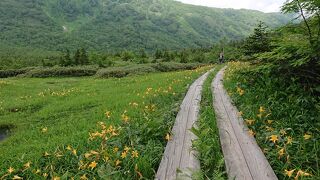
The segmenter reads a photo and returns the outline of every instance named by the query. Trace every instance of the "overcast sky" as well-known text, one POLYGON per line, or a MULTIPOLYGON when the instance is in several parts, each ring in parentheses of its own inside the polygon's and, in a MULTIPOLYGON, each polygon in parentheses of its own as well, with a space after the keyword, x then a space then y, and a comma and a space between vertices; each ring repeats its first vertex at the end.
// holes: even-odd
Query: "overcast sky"
POLYGON ((248 9, 252 9, 261 11, 266 12, 276 12, 280 11, 280 9, 281 5, 286 1, 284 0, 176 0, 185 3, 197 5, 210 6, 210 7, 227 8, 242 9, 240 8, 248 9))

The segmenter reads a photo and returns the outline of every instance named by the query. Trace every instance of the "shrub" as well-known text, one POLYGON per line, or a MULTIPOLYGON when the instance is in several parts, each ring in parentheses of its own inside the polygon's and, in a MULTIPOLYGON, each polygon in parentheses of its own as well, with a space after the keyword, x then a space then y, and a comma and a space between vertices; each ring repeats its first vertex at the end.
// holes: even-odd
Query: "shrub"
POLYGON ((162 63, 154 64, 153 67, 154 68, 158 71, 163 72, 167 72, 181 70, 190 70, 195 69, 203 64, 195 63, 191 63, 187 64, 181 63, 168 62, 166 63, 162 63))
POLYGON ((4 70, 0 70, 0 78, 3 78, 14 77, 21 74, 24 74, 33 69, 35 68, 24 68, 22 69, 16 69, 4 70))
POLYGON ((101 69, 96 73, 96 77, 104 78, 113 77, 119 78, 124 77, 130 74, 141 74, 153 72, 157 72, 156 71, 151 65, 145 64, 147 65, 123 66, 125 67, 116 67, 101 69))
POLYGON ((83 66, 79 67, 63 67, 43 68, 36 68, 31 70, 20 76, 21 77, 35 77, 39 78, 52 77, 71 77, 90 76, 95 75, 98 70, 98 68, 94 66, 83 66))

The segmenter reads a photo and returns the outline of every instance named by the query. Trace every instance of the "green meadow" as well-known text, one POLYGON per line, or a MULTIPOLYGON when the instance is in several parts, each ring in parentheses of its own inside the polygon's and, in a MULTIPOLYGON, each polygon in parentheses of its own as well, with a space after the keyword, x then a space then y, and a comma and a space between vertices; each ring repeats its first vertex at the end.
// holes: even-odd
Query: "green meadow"
POLYGON ((160 162, 164 147, 168 138, 180 103, 190 84, 203 73, 211 68, 207 66, 194 70, 165 73, 157 73, 121 78, 99 79, 91 77, 79 78, 12 78, 0 80, 0 126, 10 128, 9 136, 1 143, 0 154, 0 178, 11 178, 17 175, 32 178, 51 178, 58 177, 71 178, 98 177, 105 178, 109 176, 115 177, 138 178, 152 178, 160 162))

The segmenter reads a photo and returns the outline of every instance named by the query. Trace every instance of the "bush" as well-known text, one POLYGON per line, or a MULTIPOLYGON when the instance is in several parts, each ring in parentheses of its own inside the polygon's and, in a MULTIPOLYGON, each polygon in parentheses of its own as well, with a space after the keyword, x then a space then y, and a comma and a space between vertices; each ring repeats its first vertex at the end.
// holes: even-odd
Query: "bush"
POLYGON ((183 63, 179 63, 169 62, 167 63, 162 63, 154 64, 153 67, 154 68, 158 71, 163 72, 167 72, 181 70, 190 70, 195 69, 203 64, 195 63, 189 63, 187 64, 183 63))
POLYGON ((79 67, 63 67, 43 68, 39 68, 33 69, 29 71, 24 74, 20 75, 20 77, 35 77, 39 78, 52 77, 71 77, 90 76, 95 75, 98 70, 98 68, 94 66, 83 66, 79 67))
POLYGON ((33 69, 35 68, 24 68, 22 69, 16 69, 4 70, 0 70, 0 78, 3 78, 14 77, 21 74, 24 74, 33 69))
POLYGON ((96 73, 96 77, 103 78, 114 77, 119 78, 124 77, 130 74, 141 74, 153 72, 157 72, 156 71, 151 65, 134 65, 136 66, 131 66, 117 67, 101 69, 96 73))

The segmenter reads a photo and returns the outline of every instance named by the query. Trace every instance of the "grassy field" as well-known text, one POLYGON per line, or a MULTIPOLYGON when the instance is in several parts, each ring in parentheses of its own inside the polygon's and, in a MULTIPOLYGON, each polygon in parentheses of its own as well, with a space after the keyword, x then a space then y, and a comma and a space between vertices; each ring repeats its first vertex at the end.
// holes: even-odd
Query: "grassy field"
POLYGON ((0 126, 11 126, 11 135, 0 143, 0 179, 24 177, 33 179, 46 178, 57 178, 65 179, 73 177, 83 179, 97 177, 107 179, 111 177, 132 179, 141 178, 153 178, 159 163, 176 114, 180 103, 189 85, 199 76, 212 67, 204 67, 197 70, 166 73, 157 73, 139 76, 128 77, 119 79, 113 78, 108 79, 86 78, 49 78, 45 79, 29 78, 20 78, 0 79, 0 126))
POLYGON ((259 145, 263 151, 279 179, 320 179, 319 157, 320 153, 320 112, 320 101, 319 97, 306 90, 301 84, 293 79, 288 81, 281 77, 276 77, 271 75, 266 72, 256 70, 257 67, 248 63, 233 62, 229 64, 225 77, 225 86, 240 111, 239 114, 242 115, 250 130, 250 134, 255 137, 259 145))

